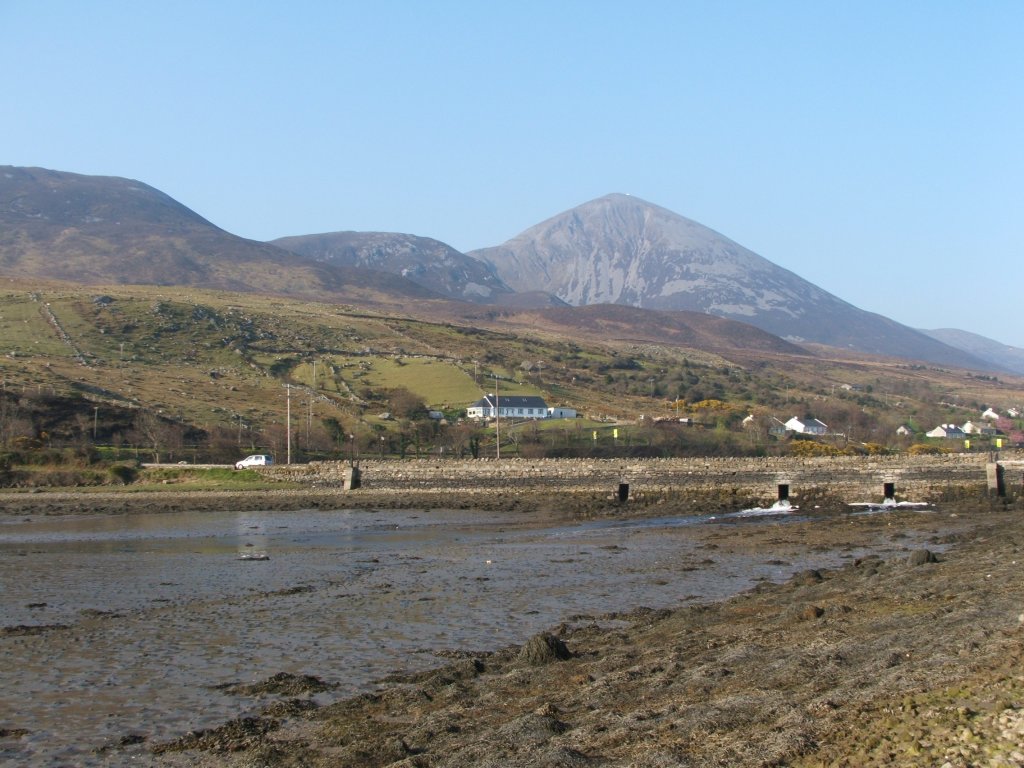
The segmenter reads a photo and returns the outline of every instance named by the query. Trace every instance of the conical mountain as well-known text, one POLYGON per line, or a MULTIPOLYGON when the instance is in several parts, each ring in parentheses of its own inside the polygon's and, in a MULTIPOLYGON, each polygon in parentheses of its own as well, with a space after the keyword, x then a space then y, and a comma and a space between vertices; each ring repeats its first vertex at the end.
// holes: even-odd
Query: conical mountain
POLYGON ((468 253, 489 263, 506 283, 517 291, 545 289, 573 306, 612 302, 652 309, 698 311, 745 322, 792 341, 819 343, 867 352, 968 367, 985 367, 975 358, 880 315, 863 311, 697 222, 630 195, 611 194, 578 206, 532 227, 502 245, 468 253))

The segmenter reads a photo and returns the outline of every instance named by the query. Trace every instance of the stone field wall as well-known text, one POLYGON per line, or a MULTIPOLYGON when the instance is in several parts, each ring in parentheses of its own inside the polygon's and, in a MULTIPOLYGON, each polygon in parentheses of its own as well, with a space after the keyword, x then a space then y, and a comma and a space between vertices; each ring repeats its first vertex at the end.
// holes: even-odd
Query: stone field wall
MULTIPOLYGON (((620 483, 629 483, 630 493, 728 491, 775 499, 778 484, 788 484, 795 499, 810 490, 855 496, 864 500, 881 499, 884 482, 894 482, 897 499, 933 500, 952 490, 985 490, 988 456, 983 453, 916 457, 732 458, 653 459, 631 460, 509 459, 449 460, 359 461, 362 488, 376 491, 457 492, 462 493, 561 490, 577 492, 616 492, 620 483)), ((260 472, 272 478, 327 486, 342 485, 350 465, 347 461, 269 467, 260 472)), ((1019 490, 1021 469, 1008 471, 1010 490, 1019 490)))

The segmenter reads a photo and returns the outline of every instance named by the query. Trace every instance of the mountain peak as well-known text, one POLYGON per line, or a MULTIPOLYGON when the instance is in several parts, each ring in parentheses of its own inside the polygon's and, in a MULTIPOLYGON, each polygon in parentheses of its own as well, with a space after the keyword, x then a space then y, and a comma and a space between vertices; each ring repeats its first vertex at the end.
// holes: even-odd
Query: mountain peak
POLYGON ((612 193, 565 211, 530 228, 500 246, 473 251, 468 254, 489 263, 502 280, 515 291, 547 290, 570 305, 622 304, 649 309, 697 311, 745 322, 794 342, 814 342, 878 354, 915 358, 969 367, 980 362, 882 316, 864 312, 698 222, 631 195, 612 193))

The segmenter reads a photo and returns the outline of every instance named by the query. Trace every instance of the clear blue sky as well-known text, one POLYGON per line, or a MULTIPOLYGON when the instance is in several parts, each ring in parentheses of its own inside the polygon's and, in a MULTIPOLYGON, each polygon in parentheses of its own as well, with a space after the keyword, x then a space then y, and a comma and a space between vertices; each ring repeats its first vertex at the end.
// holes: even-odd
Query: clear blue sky
POLYGON ((545 218, 609 192, 630 193, 697 220, 840 297, 914 327, 961 327, 1024 348, 1022 249, 1024 231, 1024 2, 877 1, 537 2, 147 2, 0 0, 0 66, 4 111, 0 126, 0 163, 129 177, 157 187, 230 232, 255 239, 347 229, 397 231, 435 237, 461 250, 499 244, 545 218))

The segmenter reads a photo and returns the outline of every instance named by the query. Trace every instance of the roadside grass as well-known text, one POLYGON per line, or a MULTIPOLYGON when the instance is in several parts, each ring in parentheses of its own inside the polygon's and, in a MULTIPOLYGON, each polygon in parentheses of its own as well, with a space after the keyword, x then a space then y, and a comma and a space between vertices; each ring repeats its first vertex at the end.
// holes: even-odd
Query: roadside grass
POLYGON ((237 470, 229 468, 192 468, 188 467, 174 468, 142 468, 135 482, 122 488, 127 491, 159 491, 182 490, 182 486, 187 486, 187 490, 206 490, 217 491, 288 489, 301 487, 296 483, 269 480, 253 469, 237 470))

